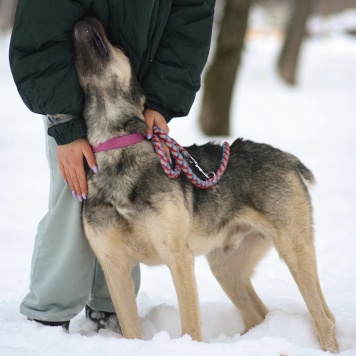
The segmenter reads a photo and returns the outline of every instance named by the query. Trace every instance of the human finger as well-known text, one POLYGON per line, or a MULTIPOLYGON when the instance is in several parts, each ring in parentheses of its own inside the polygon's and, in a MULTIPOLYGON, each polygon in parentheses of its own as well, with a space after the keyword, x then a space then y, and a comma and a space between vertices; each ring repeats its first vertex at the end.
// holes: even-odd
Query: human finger
POLYGON ((94 173, 98 173, 98 168, 94 153, 90 145, 88 143, 88 146, 84 146, 83 149, 83 153, 88 165, 94 172, 94 173))
POLYGON ((85 199, 86 199, 87 193, 87 186, 86 177, 84 169, 84 166, 82 167, 83 171, 78 167, 68 167, 66 170, 66 180, 72 192, 73 197, 77 199, 81 202, 85 199))
POLYGON ((147 137, 149 140, 152 136, 153 132, 153 126, 157 126, 163 130, 167 133, 169 132, 169 128, 165 119, 163 115, 153 109, 147 108, 144 113, 144 116, 147 127, 147 137))

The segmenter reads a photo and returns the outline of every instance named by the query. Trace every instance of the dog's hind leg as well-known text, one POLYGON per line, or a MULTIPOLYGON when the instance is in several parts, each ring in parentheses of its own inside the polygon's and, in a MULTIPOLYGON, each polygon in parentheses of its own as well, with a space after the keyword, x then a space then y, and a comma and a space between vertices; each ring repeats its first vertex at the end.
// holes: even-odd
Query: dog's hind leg
POLYGON ((131 275, 133 264, 129 259, 125 251, 125 246, 121 243, 118 235, 118 231, 112 228, 104 230, 100 228, 96 231, 90 228, 84 219, 85 232, 92 248, 103 270, 111 298, 115 308, 124 338, 142 338, 141 327, 138 313, 134 285, 131 275))
POLYGON ((252 233, 245 237, 237 249, 230 248, 229 250, 225 251, 221 249, 215 250, 207 256, 210 267, 214 275, 227 295, 243 315, 246 331, 263 322, 268 310, 258 296, 253 287, 251 281, 251 277, 255 267, 260 260, 265 254, 271 245, 270 241, 265 239, 259 233, 254 234, 252 233))
POLYGON ((294 210, 292 215, 285 226, 281 229, 272 237, 276 248, 280 255, 287 265, 306 303, 308 309, 313 319, 315 328, 320 340, 323 350, 338 353, 338 344, 336 339, 335 324, 335 318, 326 304, 325 299, 321 290, 318 276, 314 244, 313 239, 313 229, 310 216, 302 211, 294 210), (292 217, 298 217, 298 219, 292 217))

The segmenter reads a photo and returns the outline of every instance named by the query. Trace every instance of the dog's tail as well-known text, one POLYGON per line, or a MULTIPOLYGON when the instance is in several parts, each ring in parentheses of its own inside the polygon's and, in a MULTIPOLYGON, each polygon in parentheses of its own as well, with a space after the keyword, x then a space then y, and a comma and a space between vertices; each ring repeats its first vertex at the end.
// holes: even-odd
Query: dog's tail
POLYGON ((316 182, 315 178, 313 174, 310 169, 307 168, 298 158, 293 155, 289 154, 289 159, 292 164, 293 168, 298 172, 303 181, 307 186, 311 186, 315 184, 316 182))

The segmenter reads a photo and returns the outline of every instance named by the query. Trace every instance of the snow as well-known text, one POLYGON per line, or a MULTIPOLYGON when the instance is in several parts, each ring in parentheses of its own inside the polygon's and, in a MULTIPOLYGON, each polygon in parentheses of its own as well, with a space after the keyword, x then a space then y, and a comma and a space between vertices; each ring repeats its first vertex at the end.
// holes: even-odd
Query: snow
MULTIPOLYGON (((2 128, 0 134, 1 200, 0 231, 0 355, 146 355, 205 355, 275 355, 280 356, 323 355, 307 309, 287 268, 273 250, 259 265, 253 280, 254 286, 270 311, 263 323, 244 334, 241 314, 229 301, 211 274, 204 258, 197 258, 196 268, 205 343, 193 342, 188 335, 180 336, 180 323, 175 292, 167 267, 148 268, 142 265, 142 285, 137 300, 145 340, 127 340, 110 331, 94 332, 91 324, 82 313, 72 320, 69 334, 64 333, 61 328, 49 328, 27 320, 19 311, 19 304, 28 290, 31 254, 37 223, 46 211, 49 180, 45 158, 42 122, 40 117, 29 112, 20 99, 11 78, 6 55, 9 37, 0 37, 0 107, 2 128)), ((247 44, 234 97, 232 132, 226 139, 231 142, 237 136, 271 144, 296 155, 314 172, 318 182, 312 193, 315 215, 316 245, 319 275, 326 299, 336 318, 340 355, 356 355, 356 222, 355 208, 356 196, 356 117, 356 39, 339 34, 334 36, 308 39, 303 48, 297 87, 288 87, 279 80, 274 70, 280 44, 276 38, 252 38, 247 44)), ((210 139, 200 133, 197 122, 200 95, 188 118, 172 120, 170 135, 182 144, 202 143, 210 139)))

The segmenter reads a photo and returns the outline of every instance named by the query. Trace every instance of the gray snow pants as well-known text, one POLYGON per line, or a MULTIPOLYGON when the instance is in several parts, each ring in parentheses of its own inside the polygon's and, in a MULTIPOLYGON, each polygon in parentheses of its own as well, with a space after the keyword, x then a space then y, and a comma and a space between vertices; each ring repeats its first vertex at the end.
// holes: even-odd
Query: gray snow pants
MULTIPOLYGON (((45 116, 46 144, 46 151, 50 173, 50 190, 48 208, 48 212, 38 225, 31 265, 30 291, 21 303, 20 312, 31 319, 54 321, 68 321, 77 315, 87 303, 93 310, 110 312, 114 311, 103 273, 96 259, 84 234, 81 217, 82 206, 80 202, 73 198, 69 187, 65 185, 59 169, 57 155, 57 145, 54 139, 47 135, 47 119, 45 116)), ((140 283, 140 269, 138 264, 133 270, 132 275, 137 295, 140 283)))

